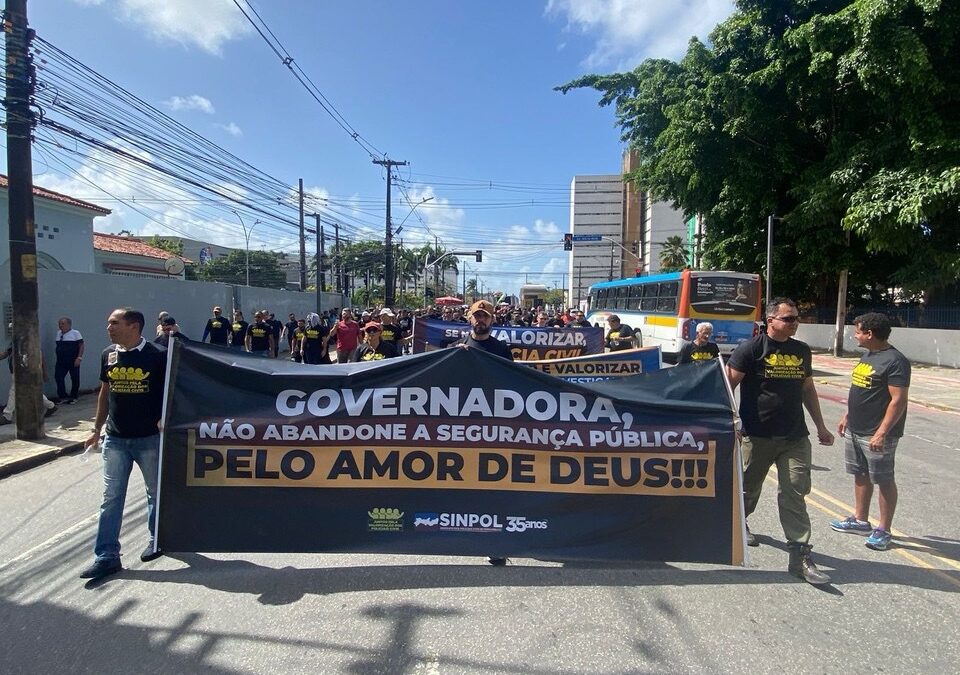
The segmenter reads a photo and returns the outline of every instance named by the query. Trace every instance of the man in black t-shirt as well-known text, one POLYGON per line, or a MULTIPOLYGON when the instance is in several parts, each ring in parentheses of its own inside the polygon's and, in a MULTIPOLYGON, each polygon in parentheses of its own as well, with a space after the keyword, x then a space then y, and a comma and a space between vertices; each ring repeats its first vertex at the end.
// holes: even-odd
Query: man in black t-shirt
POLYGON ((719 354, 719 350, 716 344, 709 341, 713 331, 712 323, 707 322, 702 322, 697 325, 696 334, 694 340, 684 343, 679 353, 678 364, 681 364, 706 361, 718 358, 719 354))
POLYGON ((634 336, 633 329, 629 326, 621 322, 619 316, 612 314, 606 319, 609 327, 606 338, 606 346, 610 352, 625 350, 633 348, 634 336))
POLYGON ((281 338, 285 337, 288 345, 288 351, 293 352, 294 348, 294 334, 298 326, 298 322, 294 313, 290 313, 288 316, 288 322, 284 326, 281 338))
POLYGON ((210 339, 210 344, 214 344, 224 346, 228 346, 228 341, 231 331, 230 323, 222 316, 222 308, 216 305, 213 309, 213 316, 207 322, 202 335, 201 342, 206 342, 208 335, 210 339))
MULTIPOLYGON (((791 337, 797 332, 799 318, 796 303, 790 299, 778 298, 771 301, 766 311, 767 332, 737 346, 728 363, 728 376, 733 390, 742 383, 740 398, 740 416, 743 424, 744 498, 746 517, 755 510, 769 469, 775 463, 778 471, 778 499, 780 518, 790 553, 789 572, 813 584, 827 584, 831 579, 816 567, 810 555, 810 522, 805 500, 811 486, 810 470, 812 450, 803 413, 805 406, 816 426, 820 445, 833 445, 834 437, 824 423, 812 375, 811 353, 808 345, 791 337)), ((758 545, 755 537, 747 528, 747 544, 758 545)))
POLYGON ((247 352, 270 358, 274 357, 274 348, 275 346, 272 326, 265 321, 265 317, 263 311, 258 311, 255 315, 255 322, 247 328, 246 341, 247 352))
POLYGON ((161 555, 155 544, 155 516, 159 458, 159 423, 161 419, 167 354, 165 349, 145 340, 142 335, 145 319, 141 312, 130 309, 116 309, 108 318, 108 335, 113 344, 102 352, 100 370, 101 387, 99 392, 93 433, 84 443, 88 449, 100 443, 101 430, 105 428, 101 446, 104 478, 104 497, 101 507, 95 547, 96 561, 80 574, 81 578, 99 579, 121 570, 119 537, 129 476, 134 462, 140 467, 146 488, 148 527, 151 541, 140 557, 144 563, 161 555))
MULTIPOLYGON (((494 316, 494 306, 489 301, 481 300, 471 304, 468 313, 471 331, 467 336, 449 345, 464 348, 477 348, 500 357, 513 361, 513 354, 508 344, 491 336, 490 331, 494 316)), ((494 566, 506 566, 507 558, 497 557, 489 557, 488 562, 494 566)))
POLYGON ((847 472, 855 476, 855 513, 846 519, 831 521, 831 527, 836 531, 869 534, 864 544, 875 550, 886 550, 891 542, 891 529, 898 496, 894 470, 896 449, 904 431, 911 374, 911 365, 904 355, 888 343, 891 328, 889 317, 878 313, 868 313, 855 319, 855 337, 860 347, 867 350, 853 371, 847 402, 848 410, 839 423, 838 431, 845 440, 845 460, 847 472), (869 510, 875 484, 879 489, 879 521, 875 529, 869 524, 869 510))
POLYGON ((469 312, 469 321, 472 328, 470 333, 465 337, 451 344, 450 346, 461 346, 478 348, 511 361, 514 360, 510 346, 506 343, 494 338, 490 334, 494 313, 494 308, 491 302, 480 300, 471 305, 469 312))
POLYGON ((249 325, 244 319, 242 311, 236 309, 233 313, 233 321, 230 326, 231 333, 230 336, 230 346, 234 349, 246 349, 246 336, 249 325))

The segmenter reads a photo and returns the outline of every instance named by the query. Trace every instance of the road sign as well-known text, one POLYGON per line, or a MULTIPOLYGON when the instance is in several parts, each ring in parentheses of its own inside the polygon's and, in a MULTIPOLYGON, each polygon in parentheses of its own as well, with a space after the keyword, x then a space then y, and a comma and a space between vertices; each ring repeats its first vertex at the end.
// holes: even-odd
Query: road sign
POLYGON ((587 241, 602 241, 602 236, 598 234, 574 234, 572 238, 574 242, 587 241))

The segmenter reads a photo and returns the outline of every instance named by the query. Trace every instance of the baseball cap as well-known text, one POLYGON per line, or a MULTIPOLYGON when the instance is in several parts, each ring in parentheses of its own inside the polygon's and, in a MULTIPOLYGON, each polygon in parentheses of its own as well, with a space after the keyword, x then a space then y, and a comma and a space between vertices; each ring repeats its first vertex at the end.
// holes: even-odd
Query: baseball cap
POLYGON ((491 318, 494 314, 494 306, 489 301, 483 300, 479 300, 471 305, 469 309, 469 315, 472 315, 477 312, 480 311, 487 313, 491 318))
POLYGON ((382 330, 382 325, 374 321, 370 321, 364 325, 363 329, 366 331, 372 327, 378 331, 382 330))
POLYGON ((389 308, 383 308, 380 312, 381 317, 382 316, 394 316, 394 312, 389 308))

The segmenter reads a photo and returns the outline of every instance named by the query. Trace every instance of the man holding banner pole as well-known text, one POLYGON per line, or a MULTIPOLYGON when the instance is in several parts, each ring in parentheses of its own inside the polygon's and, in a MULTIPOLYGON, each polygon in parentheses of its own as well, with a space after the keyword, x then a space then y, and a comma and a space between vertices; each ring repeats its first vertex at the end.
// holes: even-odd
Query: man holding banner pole
MULTIPOLYGON (((452 344, 465 348, 472 347, 481 349, 497 356, 513 361, 513 354, 508 344, 490 336, 490 330, 494 317, 494 306, 489 301, 479 300, 469 307, 469 321, 471 325, 471 331, 469 335, 452 344)), ((506 566, 507 558, 490 556, 488 560, 492 566, 506 566)))
POLYGON ((129 477, 134 463, 140 467, 146 488, 148 525, 151 540, 139 558, 146 563, 160 556, 155 539, 156 492, 158 485, 159 455, 159 424, 162 412, 167 353, 165 349, 145 340, 142 335, 145 318, 141 312, 130 309, 117 309, 109 315, 107 330, 112 344, 101 355, 100 377, 102 385, 99 393, 93 433, 84 443, 88 449, 100 443, 101 428, 107 429, 102 441, 104 490, 95 545, 95 562, 79 574, 81 578, 100 579, 122 570, 119 538, 129 477))
MULTIPOLYGON (((809 346, 793 338, 798 328, 799 315, 796 302, 785 298, 775 298, 766 307, 766 332, 738 346, 728 362, 728 375, 732 389, 741 384, 740 415, 743 422, 744 498, 746 517, 755 511, 768 470, 775 464, 777 469, 779 515, 789 550, 788 572, 812 584, 818 585, 830 583, 830 577, 819 570, 811 558, 810 534, 811 526, 804 499, 811 489, 811 462, 812 448, 803 413, 805 406, 815 423, 820 445, 832 445, 835 439, 824 422, 812 376, 811 352, 809 346)), ((756 537, 747 530, 747 544, 757 546, 756 537)))

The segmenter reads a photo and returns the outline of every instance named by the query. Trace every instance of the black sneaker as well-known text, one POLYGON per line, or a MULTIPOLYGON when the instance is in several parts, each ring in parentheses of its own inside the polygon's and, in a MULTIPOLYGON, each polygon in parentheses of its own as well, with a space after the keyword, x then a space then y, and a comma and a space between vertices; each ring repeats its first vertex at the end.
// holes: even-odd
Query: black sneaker
POLYGON ((52 407, 46 410, 44 417, 48 417, 55 413, 58 409, 58 407, 55 403, 52 407))
POLYGON ((163 552, 158 549, 155 552, 153 545, 148 545, 142 552, 140 555, 140 560, 144 562, 149 562, 163 556, 163 552))
POLYGON ((489 557, 488 562, 493 566, 499 567, 507 565, 507 558, 499 557, 489 557))
POLYGON ((111 560, 97 560, 89 567, 83 570, 79 576, 83 579, 101 579, 116 573, 123 569, 120 559, 113 559, 111 560))
POLYGON ((77 400, 76 398, 70 398, 64 400, 60 402, 61 404, 70 405, 74 404, 78 401, 77 400))
POLYGON ((749 526, 746 526, 746 543, 748 546, 755 547, 759 546, 759 543, 755 535, 750 531, 749 526))

